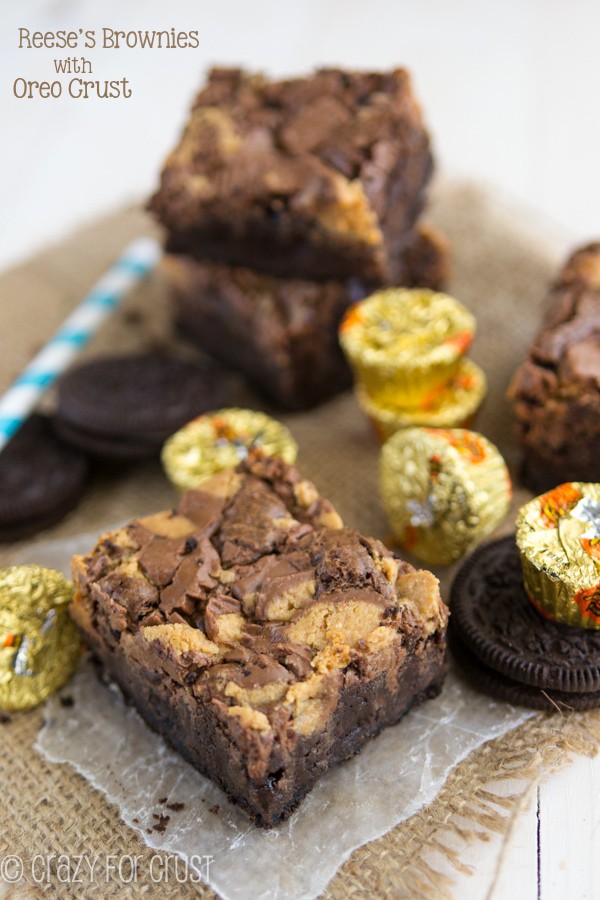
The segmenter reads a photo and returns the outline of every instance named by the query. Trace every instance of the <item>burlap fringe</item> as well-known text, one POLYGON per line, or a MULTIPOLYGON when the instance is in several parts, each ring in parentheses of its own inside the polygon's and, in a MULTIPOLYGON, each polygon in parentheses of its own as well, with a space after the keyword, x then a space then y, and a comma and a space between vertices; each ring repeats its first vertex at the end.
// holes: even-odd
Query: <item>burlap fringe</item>
MULTIPOLYGON (((498 877, 503 854, 515 821, 537 783, 570 763, 574 755, 595 756, 600 748, 600 710, 586 713, 541 714, 503 737, 483 745, 453 770, 435 801, 385 836, 385 850, 382 854, 381 839, 355 851, 330 884, 324 896, 329 900, 381 897, 452 899, 454 882, 451 870, 476 876, 477 872, 461 861, 462 851, 473 841, 488 842, 494 832, 504 836, 493 883, 498 877), (393 857, 393 866, 385 865, 385 856, 393 857)), ((492 883, 488 896, 494 892, 492 883)))
MULTIPOLYGON (((452 771, 436 800, 383 837, 356 850, 336 874, 323 896, 327 900, 389 898, 452 900, 455 886, 453 871, 478 877, 476 872, 462 861, 465 849, 474 842, 488 842, 494 833, 503 836, 498 856, 496 877, 514 824, 537 782, 570 764, 574 755, 595 756, 600 746, 600 710, 586 713, 541 714, 506 735, 480 747, 452 771)), ((57 768, 25 753, 17 766, 21 788, 28 788, 26 770, 33 779, 52 784, 42 795, 52 798, 56 817, 63 820, 70 807, 73 820, 59 843, 61 852, 81 853, 90 848, 90 835, 76 829, 73 790, 94 795, 96 841, 110 852, 125 845, 127 852, 148 857, 155 852, 144 846, 133 832, 115 819, 113 809, 74 773, 62 766, 58 781, 67 788, 63 806, 58 799, 57 768)), ((4 826, 0 835, 0 856, 7 853, 31 854, 31 827, 40 841, 37 848, 52 849, 56 847, 39 823, 15 829, 15 819, 5 819, 19 792, 15 782, 6 785, 5 800, 11 797, 13 802, 2 809, 4 826)), ((30 878, 27 884, 0 887, 0 898, 31 900, 39 896, 70 896, 69 886, 56 884, 33 885, 30 878)), ((125 885, 101 870, 102 897, 135 898, 145 894, 152 896, 157 886, 144 883, 125 885)), ((40 715, 19 717, 7 727, 12 750, 30 743, 40 723, 40 715)), ((169 885, 169 896, 203 898, 215 897, 207 886, 187 884, 169 885)), ((77 897, 98 898, 98 885, 84 884, 78 887, 77 897)))

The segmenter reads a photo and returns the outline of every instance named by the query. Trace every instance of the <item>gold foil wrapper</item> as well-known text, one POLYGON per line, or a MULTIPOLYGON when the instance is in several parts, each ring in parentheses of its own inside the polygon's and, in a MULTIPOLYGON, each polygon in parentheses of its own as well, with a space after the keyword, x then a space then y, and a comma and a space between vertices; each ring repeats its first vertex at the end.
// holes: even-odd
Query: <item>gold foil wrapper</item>
POLYGON ((185 490, 196 488, 206 479, 224 469, 235 468, 252 448, 271 456, 279 456, 292 465, 297 457, 297 445, 288 429, 280 423, 261 412, 236 408, 228 408, 205 414, 191 421, 168 439, 162 450, 162 462, 167 476, 178 489, 185 490))
POLYGON ((516 538, 521 556, 525 589, 532 603, 541 613, 559 623, 574 627, 600 629, 600 483, 567 482, 534 499, 521 508, 516 523, 516 538))
POLYGON ((469 359, 465 358, 460 362, 458 371, 448 385, 431 390, 418 409, 405 409, 396 403, 384 406, 370 396, 362 384, 355 385, 355 394, 360 407, 370 420, 382 441, 386 440, 400 429, 414 427, 455 428, 470 426, 486 394, 487 382, 483 370, 469 359))
POLYGON ((68 615, 67 608, 73 593, 72 585, 60 572, 35 565, 21 565, 0 570, 0 708, 4 710, 20 710, 36 706, 64 684, 76 669, 81 655, 81 640, 78 630, 68 615))
POLYGON ((408 408, 419 408, 430 392, 447 384, 457 372, 461 358, 471 343, 475 330, 475 318, 461 303, 448 295, 425 289, 393 289, 381 290, 350 308, 342 321, 339 334, 340 343, 357 377, 371 397, 383 406, 393 404, 408 408))
POLYGON ((428 565, 449 565, 493 531, 508 512, 512 491, 510 478, 505 462, 496 447, 480 434, 464 429, 442 429, 415 428, 398 431, 383 445, 380 461, 380 488, 383 505, 396 538, 404 548, 428 565))

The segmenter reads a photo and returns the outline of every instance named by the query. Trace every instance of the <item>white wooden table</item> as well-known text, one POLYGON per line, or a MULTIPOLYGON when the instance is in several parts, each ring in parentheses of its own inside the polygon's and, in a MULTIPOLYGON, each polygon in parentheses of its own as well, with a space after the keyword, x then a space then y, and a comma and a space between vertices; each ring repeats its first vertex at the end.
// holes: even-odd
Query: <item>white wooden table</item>
POLYGON ((576 757, 570 766, 531 787, 506 838, 493 837, 489 843, 474 843, 461 857, 463 862, 473 867, 473 876, 457 876, 454 896, 459 900, 539 900, 596 900, 600 895, 600 876, 597 865, 596 843, 600 830, 600 758, 576 757))
MULTIPOLYGON (((7 265, 104 210, 149 193, 155 183, 160 162, 174 140, 202 72, 210 62, 241 64, 276 74, 303 71, 321 63, 382 68, 404 63, 411 69, 435 139, 438 155, 447 170, 496 184, 571 232, 574 241, 600 237, 600 70, 598 48, 600 5, 596 0, 507 0, 483 4, 477 0, 431 0, 418 4, 403 0, 306 0, 296 4, 259 0, 224 0, 219 4, 186 0, 147 0, 142 6, 129 0, 74 0, 70 4, 46 0, 31 0, 26 4, 3 4, 0 14, 0 69, 3 139, 0 143, 1 199, 4 215, 0 248, 0 265, 7 265), (18 49, 18 27, 27 26, 32 30, 101 28, 107 24, 126 29, 198 29, 201 43, 197 51, 106 50, 90 52, 96 79, 129 77, 134 92, 130 101, 18 100, 11 93, 14 78, 51 79, 56 51, 18 49)), ((463 858, 476 870, 473 878, 457 877, 456 898, 591 900, 600 896, 600 877, 596 849, 600 826, 600 759, 581 759, 532 790, 507 839, 475 844, 463 858)))

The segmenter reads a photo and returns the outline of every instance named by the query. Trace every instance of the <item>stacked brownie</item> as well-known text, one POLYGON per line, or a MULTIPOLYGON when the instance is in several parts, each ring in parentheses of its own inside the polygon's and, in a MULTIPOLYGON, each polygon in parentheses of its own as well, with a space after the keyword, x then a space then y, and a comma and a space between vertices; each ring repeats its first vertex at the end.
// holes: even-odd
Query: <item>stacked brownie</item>
POLYGON ((309 77, 275 81, 235 69, 214 69, 195 101, 180 143, 165 161, 159 189, 149 205, 166 229, 167 268, 174 285, 175 318, 180 328, 205 351, 241 371, 274 402, 289 409, 311 406, 351 384, 351 376, 337 344, 337 327, 346 306, 383 284, 442 286, 446 273, 446 247, 437 232, 418 225, 432 168, 429 140, 405 70, 370 74, 324 69, 309 77))

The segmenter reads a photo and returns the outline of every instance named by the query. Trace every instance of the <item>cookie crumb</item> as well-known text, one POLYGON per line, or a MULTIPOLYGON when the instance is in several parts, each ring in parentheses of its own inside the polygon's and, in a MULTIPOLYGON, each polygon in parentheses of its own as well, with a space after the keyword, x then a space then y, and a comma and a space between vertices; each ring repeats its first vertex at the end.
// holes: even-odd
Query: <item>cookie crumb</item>
POLYGON ((161 833, 161 834, 165 832, 169 821, 170 821, 170 816, 166 815, 161 815, 153 814, 153 818, 157 820, 157 824, 154 825, 150 831, 161 833))
POLYGON ((220 809, 220 805, 219 804, 215 804, 209 807, 209 812, 210 812, 216 815, 219 813, 220 809))
POLYGON ((60 697, 60 703, 63 708, 70 708, 75 705, 73 697, 69 695, 65 695, 60 697))
POLYGON ((179 812, 185 808, 185 803, 181 802, 172 802, 174 803, 166 804, 167 808, 168 809, 175 812, 179 812))

